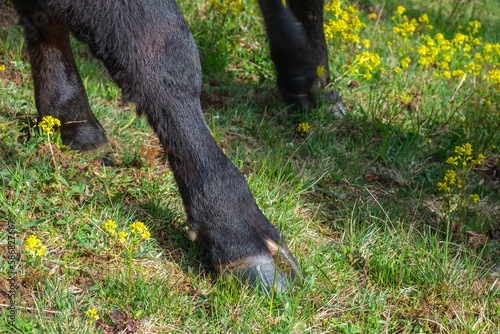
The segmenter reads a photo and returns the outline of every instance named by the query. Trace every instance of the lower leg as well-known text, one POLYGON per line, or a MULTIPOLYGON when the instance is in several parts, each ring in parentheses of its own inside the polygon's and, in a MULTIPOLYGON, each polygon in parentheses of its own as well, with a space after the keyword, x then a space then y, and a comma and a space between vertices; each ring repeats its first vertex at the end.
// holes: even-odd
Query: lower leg
POLYGON ((14 4, 21 17, 20 21, 24 29, 27 47, 32 70, 35 93, 35 101, 39 117, 50 116, 58 118, 61 122, 60 132, 63 144, 69 146, 74 150, 87 151, 99 147, 107 142, 104 130, 90 109, 87 96, 73 57, 69 37, 69 32, 63 23, 58 20, 48 7, 44 7, 34 1, 28 0, 15 0, 14 4))
POLYGON ((310 105, 315 100, 319 86, 319 78, 316 72, 316 67, 312 52, 308 44, 307 37, 303 28, 291 10, 284 7, 281 0, 259 0, 259 4, 263 15, 270 44, 271 57, 274 63, 277 74, 277 82, 282 96, 287 104, 294 105, 301 107, 310 105))
POLYGON ((324 0, 288 0, 287 5, 292 11, 297 19, 302 25, 306 35, 309 48, 311 51, 314 64, 316 68, 320 66, 325 69, 325 73, 320 76, 321 84, 324 88, 329 83, 330 79, 330 72, 328 58, 328 54, 324 32, 323 13, 324 0))
MULTIPOLYGON (((191 236, 195 235, 208 246, 211 261, 219 272, 227 270, 242 272, 241 277, 253 281, 260 276, 268 286, 275 276, 274 255, 280 250, 281 258, 291 259, 292 267, 296 264, 279 231, 270 223, 257 206, 244 177, 217 146, 204 120, 199 99, 201 88, 201 70, 197 48, 179 9, 173 0, 154 2, 137 0, 133 2, 117 2, 87 1, 87 7, 78 6, 78 2, 65 0, 52 0, 77 36, 87 43, 94 54, 102 60, 113 78, 122 89, 125 99, 136 102, 139 114, 144 112, 164 147, 184 204, 188 222, 192 228, 191 236)), ((280 289, 286 287, 286 280, 281 273, 276 273, 277 285, 280 289)))
POLYGON ((328 111, 337 116, 344 116, 347 112, 341 101, 341 97, 335 89, 325 89, 330 83, 330 71, 327 46, 324 31, 324 21, 323 14, 324 0, 288 0, 287 5, 293 12, 298 20, 302 25, 306 34, 309 47, 312 53, 314 66, 316 69, 320 68, 324 70, 317 71, 318 74, 324 72, 319 77, 320 87, 325 91, 322 96, 317 97, 318 101, 314 101, 313 104, 317 102, 324 102, 329 103, 328 111))
POLYGON ((300 107, 306 107, 323 102, 330 103, 328 109, 332 114, 343 115, 347 112, 341 102, 340 95, 334 90, 325 90, 324 95, 320 93, 330 82, 330 70, 328 60, 328 53, 323 28, 323 10, 324 0, 287 0, 285 8, 280 0, 258 0, 263 14, 270 43, 271 56, 276 68, 279 88, 286 103, 300 107), (322 74, 318 67, 324 70, 322 74))

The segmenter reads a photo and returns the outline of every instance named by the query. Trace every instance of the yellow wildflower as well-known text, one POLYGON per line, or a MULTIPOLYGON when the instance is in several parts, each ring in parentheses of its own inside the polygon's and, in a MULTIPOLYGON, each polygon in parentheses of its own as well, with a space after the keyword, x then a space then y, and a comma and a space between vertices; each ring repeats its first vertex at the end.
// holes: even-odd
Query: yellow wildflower
POLYGON ((422 66, 423 67, 428 68, 430 64, 433 64, 434 62, 434 58, 429 56, 430 57, 422 57, 418 60, 418 64, 422 66))
POLYGON ((118 231, 117 236, 122 243, 125 243, 125 239, 128 235, 128 233, 123 232, 119 232, 118 231))
POLYGON ((407 68, 408 67, 410 62, 411 62, 411 59, 409 58, 404 58, 401 63, 401 67, 403 68, 407 68))
POLYGON ((484 155, 480 154, 479 154, 477 158, 478 159, 471 159, 471 167, 474 167, 479 164, 480 165, 484 159, 485 158, 484 155))
POLYGON ((138 221, 130 225, 131 231, 134 235, 141 234, 144 239, 148 239, 150 237, 150 233, 149 232, 144 224, 144 223, 138 221))
POLYGON ((407 10, 402 6, 398 6, 395 13, 399 15, 401 15, 407 10))
POLYGON ((94 308, 92 308, 85 312, 88 317, 89 317, 89 321, 96 320, 96 321, 99 320, 99 316, 97 314, 97 310, 94 308))
POLYGON ((432 47, 436 46, 436 42, 433 38, 429 38, 427 41, 427 45, 430 47, 432 47))
POLYGON ((486 77, 487 81, 491 81, 497 89, 500 89, 500 70, 498 69, 494 69, 488 72, 490 77, 486 77))
POLYGON ((309 131, 310 127, 308 123, 300 123, 298 126, 298 132, 302 132, 305 133, 309 131))
POLYGON ((483 53, 487 55, 489 55, 493 53, 494 49, 492 44, 488 43, 484 45, 483 49, 483 53))
POLYGON ((463 44, 469 41, 469 36, 459 33, 457 33, 451 42, 454 45, 458 46, 463 44))
POLYGON ((481 37, 477 38, 473 38, 471 41, 472 43, 478 45, 482 45, 481 38, 481 37))
POLYGON ((115 231, 117 224, 116 226, 116 222, 112 220, 108 220, 103 226, 102 228, 112 236, 113 236, 117 233, 115 231))
POLYGON ((446 161, 446 163, 456 165, 457 167, 458 163, 456 160, 459 158, 457 157, 449 157, 446 161))
POLYGON ((39 239, 35 235, 31 235, 26 239, 25 244, 25 249, 29 252, 34 256, 38 256, 39 257, 43 256, 44 252, 46 249, 46 247, 42 245, 39 239))
POLYGON ((428 47, 424 45, 421 45, 418 49, 418 53, 421 55, 427 55, 427 54, 429 51, 428 47))
POLYGON ((461 146, 456 146, 455 149, 455 153, 460 154, 458 155, 471 156, 472 154, 472 147, 470 143, 466 143, 461 146))
MULTIPOLYGON (((231 13, 235 15, 238 15, 246 10, 245 4, 240 0, 227 0, 223 1, 219 0, 210 0, 209 3, 210 5, 225 15, 231 13)), ((285 5, 284 1, 283 4, 285 5)))
POLYGON ((427 14, 425 12, 423 15, 418 18, 418 21, 425 24, 429 24, 429 22, 430 22, 427 14))
POLYGON ((328 40, 333 39, 337 40, 335 44, 341 43, 338 47, 340 50, 345 49, 345 43, 353 43, 351 44, 359 43, 360 39, 358 33, 360 29, 367 25, 361 21, 358 16, 359 12, 353 5, 346 8, 346 11, 342 10, 340 0, 333 0, 331 5, 325 5, 325 11, 334 13, 335 19, 328 20, 324 25, 324 31, 325 35, 328 40))
POLYGON ((458 77, 462 77, 466 78, 467 77, 464 71, 462 70, 453 70, 451 74, 453 75, 451 76, 458 77))
POLYGON ((409 21, 404 21, 398 26, 393 27, 393 33, 399 35, 403 37, 407 37, 413 35, 418 25, 417 21, 415 19, 411 19, 410 23, 409 21))
POLYGON ((470 196, 474 202, 474 204, 481 201, 480 197, 478 196, 480 195, 475 194, 471 194, 470 196))
POLYGON ((444 179, 449 185, 453 185, 455 183, 457 174, 456 173, 454 170, 447 170, 446 174, 444 178, 444 179))
POLYGON ((59 127, 61 126, 60 120, 51 116, 44 116, 38 126, 42 128, 43 132, 48 133, 46 134, 52 135, 53 133, 52 129, 56 126, 59 127))
POLYGON ((481 66, 482 65, 476 64, 473 62, 471 62, 471 63, 464 66, 464 68, 467 72, 468 73, 473 73, 474 75, 478 75, 480 74, 481 66))
POLYGON ((438 181, 437 186, 439 190, 450 191, 451 188, 446 184, 446 182, 442 183, 444 182, 439 182, 438 181))
POLYGON ((471 21, 467 24, 470 26, 466 29, 469 31, 471 31, 472 36, 473 35, 477 33, 478 33, 479 28, 481 28, 481 24, 476 20, 475 21, 471 21))

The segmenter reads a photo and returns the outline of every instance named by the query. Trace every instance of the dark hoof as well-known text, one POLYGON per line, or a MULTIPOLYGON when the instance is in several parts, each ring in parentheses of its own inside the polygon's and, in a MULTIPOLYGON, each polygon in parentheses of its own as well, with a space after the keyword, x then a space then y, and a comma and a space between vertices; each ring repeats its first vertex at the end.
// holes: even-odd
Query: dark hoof
POLYGON ((334 89, 330 90, 325 90, 324 96, 325 110, 326 112, 332 116, 342 118, 347 114, 347 111, 342 103, 342 101, 341 97, 338 92, 334 89))
POLYGON ((282 91, 281 93, 284 99, 284 102, 291 107, 292 110, 296 110, 301 111, 309 109, 311 107, 317 107, 325 104, 325 110, 330 116, 342 118, 348 113, 342 102, 340 94, 336 90, 331 88, 329 89, 325 89, 323 94, 295 94, 287 93, 282 91))
POLYGON ((294 279, 302 276, 300 269, 296 260, 285 245, 279 252, 279 258, 277 255, 277 249, 274 247, 269 247, 273 254, 258 255, 246 258, 228 265, 216 268, 222 275, 227 277, 231 276, 237 278, 240 283, 245 284, 252 288, 256 287, 266 292, 278 291, 282 293, 287 291, 291 288, 294 279), (272 252, 273 248, 276 252, 272 252))
POLYGON ((87 125, 85 120, 83 123, 70 124, 66 123, 61 127, 60 131, 63 144, 69 147, 73 150, 88 154, 92 151, 100 149, 104 146, 107 146, 108 142, 104 131, 99 123, 92 125, 87 125))
POLYGON ((228 267, 225 271, 225 275, 231 275, 236 278, 241 282, 246 284, 251 287, 258 287, 265 291, 271 292, 273 290, 283 292, 288 291, 290 284, 284 274, 278 270, 278 268, 274 260, 268 255, 264 255, 245 259, 240 263, 235 266, 228 267))
POLYGON ((105 167, 111 167, 116 165, 115 153, 110 147, 109 143, 106 142, 104 145, 102 145, 97 148, 90 150, 89 150, 82 152, 83 154, 87 155, 96 156, 97 159, 100 160, 105 167))
POLYGON ((295 94, 284 92, 282 90, 281 94, 284 101, 286 105, 291 107, 292 110, 300 110, 307 109, 312 105, 311 100, 312 102, 311 95, 305 94, 295 94))

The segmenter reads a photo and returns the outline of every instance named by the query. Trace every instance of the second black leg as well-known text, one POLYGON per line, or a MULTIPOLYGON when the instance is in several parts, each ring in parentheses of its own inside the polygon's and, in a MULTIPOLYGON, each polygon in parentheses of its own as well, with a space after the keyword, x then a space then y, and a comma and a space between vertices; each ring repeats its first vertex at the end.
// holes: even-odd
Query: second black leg
POLYGON ((107 143, 105 132, 91 110, 86 93, 72 54, 68 29, 49 8, 39 1, 27 0, 14 0, 14 4, 20 16, 20 22, 23 27, 32 70, 35 93, 35 101, 39 117, 50 116, 58 118, 61 123, 60 131, 63 144, 80 151, 88 151, 107 143))

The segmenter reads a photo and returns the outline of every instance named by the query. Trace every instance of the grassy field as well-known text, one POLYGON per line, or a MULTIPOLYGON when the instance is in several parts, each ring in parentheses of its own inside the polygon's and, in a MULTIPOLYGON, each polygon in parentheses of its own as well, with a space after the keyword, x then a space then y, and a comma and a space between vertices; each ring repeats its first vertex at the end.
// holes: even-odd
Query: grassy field
POLYGON ((198 45, 204 71, 202 104, 208 126, 220 147, 244 174, 261 209, 286 237, 306 276, 289 293, 268 295, 260 291, 245 289, 216 275, 201 244, 189 240, 182 204, 164 153, 145 118, 136 116, 133 104, 122 104, 120 91, 102 66, 79 41, 73 40, 75 56, 93 111, 106 130, 118 164, 105 168, 97 157, 81 155, 59 145, 57 132, 48 137, 37 128, 29 61, 23 49, 22 33, 8 4, 0 7, 0 309, 7 310, 10 272, 6 254, 9 235, 16 237, 16 327, 9 326, 6 312, 0 315, 0 333, 104 333, 109 332, 172 333, 500 333, 500 274, 491 268, 500 262, 500 3, 496 0, 442 1, 393 0, 327 1, 325 28, 328 39, 333 82, 350 113, 343 119, 332 117, 323 106, 298 115, 280 102, 259 8, 253 0, 200 1, 192 0, 180 3, 198 45), (109 220, 116 221, 116 231, 129 232, 131 223, 144 222, 152 237, 136 240, 131 252, 122 243, 102 226, 109 220))

